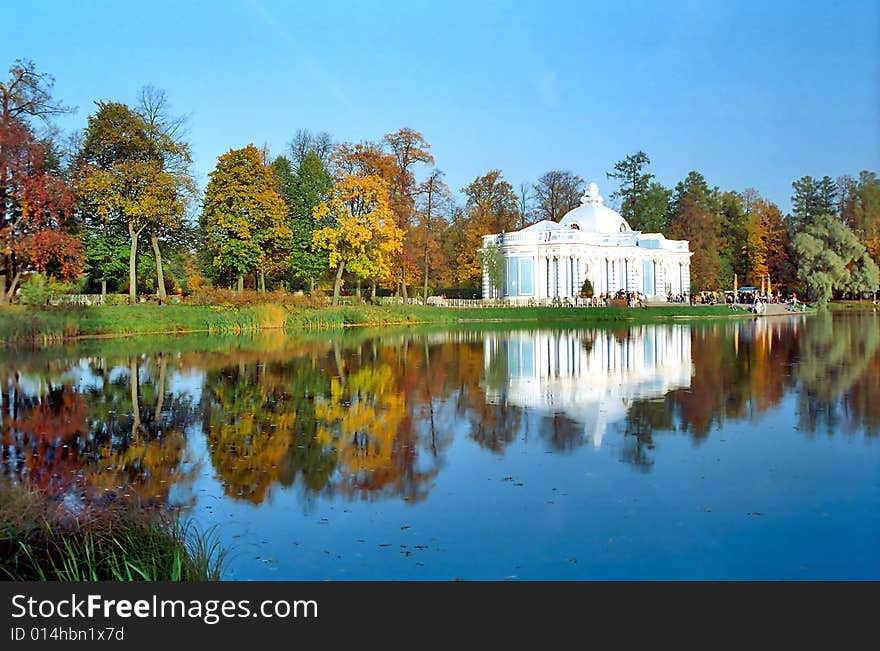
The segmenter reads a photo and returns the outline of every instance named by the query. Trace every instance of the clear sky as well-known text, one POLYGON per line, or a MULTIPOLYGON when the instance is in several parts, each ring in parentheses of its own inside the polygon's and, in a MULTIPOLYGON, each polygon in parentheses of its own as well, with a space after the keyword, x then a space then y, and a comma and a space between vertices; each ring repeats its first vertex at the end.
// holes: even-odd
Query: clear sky
POLYGON ((82 128, 97 99, 135 103, 139 87, 149 83, 166 90, 176 112, 188 114, 190 140, 202 184, 220 154, 252 142, 282 153, 297 128, 328 131, 338 141, 374 140, 404 125, 421 131, 432 145, 437 164, 455 191, 495 167, 515 186, 552 169, 567 169, 598 183, 606 197, 613 189, 605 174, 617 160, 640 149, 648 153, 658 180, 672 186, 693 168, 724 190, 754 187, 787 211, 794 178, 880 170, 880 3, 876 1, 619 2, 473 1, 272 2, 268 0, 45 1, 12 3, 5 7, 0 62, 6 69, 17 57, 29 58, 56 78, 56 96, 79 110, 59 122, 64 129, 82 128))

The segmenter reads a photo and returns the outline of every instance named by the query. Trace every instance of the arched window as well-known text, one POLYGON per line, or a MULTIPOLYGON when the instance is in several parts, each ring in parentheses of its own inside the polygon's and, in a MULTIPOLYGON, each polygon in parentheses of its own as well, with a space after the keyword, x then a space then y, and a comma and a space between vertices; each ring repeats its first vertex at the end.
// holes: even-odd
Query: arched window
POLYGON ((627 223, 621 222, 619 229, 620 232, 623 233, 627 231, 628 230, 626 224, 627 223))

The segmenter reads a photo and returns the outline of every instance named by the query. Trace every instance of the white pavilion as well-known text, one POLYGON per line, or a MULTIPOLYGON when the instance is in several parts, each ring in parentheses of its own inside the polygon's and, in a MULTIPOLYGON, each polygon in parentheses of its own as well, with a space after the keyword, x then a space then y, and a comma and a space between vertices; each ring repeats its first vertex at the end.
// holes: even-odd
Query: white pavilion
POLYGON ((690 253, 687 240, 667 240, 662 234, 634 231, 620 214, 604 205, 596 183, 590 182, 587 187, 580 205, 566 214, 559 222, 544 220, 518 231, 483 236, 482 250, 493 244, 498 244, 505 259, 504 283, 500 290, 493 287, 484 264, 482 282, 483 298, 503 299, 515 303, 545 303, 558 299, 573 299, 579 296, 585 279, 590 278, 595 294, 614 294, 619 290, 638 292, 653 300, 666 300, 668 295, 687 295, 690 291, 690 253))

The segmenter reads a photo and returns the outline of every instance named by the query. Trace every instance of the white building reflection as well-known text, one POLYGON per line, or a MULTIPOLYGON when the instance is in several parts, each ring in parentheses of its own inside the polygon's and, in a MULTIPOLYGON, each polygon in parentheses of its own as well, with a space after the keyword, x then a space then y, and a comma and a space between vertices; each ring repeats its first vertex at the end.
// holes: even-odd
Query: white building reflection
POLYGON ((524 408, 545 415, 561 414, 584 426, 584 434, 595 447, 600 446, 608 425, 623 420, 633 400, 660 398, 671 390, 690 387, 692 372, 690 327, 682 325, 645 325, 628 328, 623 334, 609 330, 538 331, 486 334, 484 341, 484 364, 487 400, 492 404, 505 404, 524 408))

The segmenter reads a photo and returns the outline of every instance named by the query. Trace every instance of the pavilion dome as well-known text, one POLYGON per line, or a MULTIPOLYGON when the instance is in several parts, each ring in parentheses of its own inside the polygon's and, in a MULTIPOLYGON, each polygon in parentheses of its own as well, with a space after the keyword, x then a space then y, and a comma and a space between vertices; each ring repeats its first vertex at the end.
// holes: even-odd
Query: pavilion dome
POLYGON ((560 226, 593 233, 618 233, 631 231, 630 226, 620 214, 604 205, 604 199, 600 196, 597 184, 592 182, 587 185, 585 193, 581 199, 581 205, 568 212, 559 222, 560 226))

